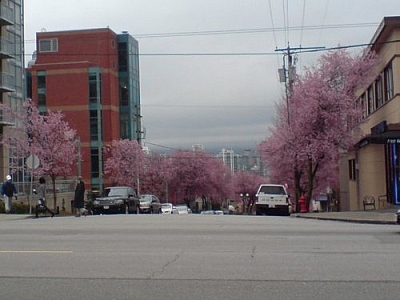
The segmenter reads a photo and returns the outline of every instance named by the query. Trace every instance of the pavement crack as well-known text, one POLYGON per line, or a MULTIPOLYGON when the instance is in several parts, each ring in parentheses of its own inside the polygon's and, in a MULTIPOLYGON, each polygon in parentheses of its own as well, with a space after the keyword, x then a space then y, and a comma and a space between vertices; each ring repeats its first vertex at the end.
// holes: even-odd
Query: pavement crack
POLYGON ((166 262, 161 268, 161 270, 150 273, 152 274, 146 278, 148 279, 152 279, 159 275, 163 274, 167 267, 173 264, 174 263, 183 255, 184 251, 181 251, 175 255, 173 259, 166 262))
POLYGON ((257 246, 253 246, 251 253, 251 258, 254 258, 255 257, 256 247, 257 246))

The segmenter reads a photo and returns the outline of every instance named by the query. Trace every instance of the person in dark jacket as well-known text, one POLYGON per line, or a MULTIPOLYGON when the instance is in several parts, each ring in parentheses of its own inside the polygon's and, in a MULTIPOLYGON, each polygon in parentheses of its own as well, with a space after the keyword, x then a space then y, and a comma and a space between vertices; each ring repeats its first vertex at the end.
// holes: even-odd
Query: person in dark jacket
POLYGON ((39 185, 36 192, 37 192, 38 196, 38 203, 36 206, 35 212, 36 214, 36 218, 38 218, 39 211, 40 212, 49 212, 51 215, 51 217, 54 217, 55 213, 47 207, 46 202, 46 188, 45 179, 44 177, 40 177, 39 180, 39 185))
POLYGON ((12 198, 16 193, 17 195, 17 191, 15 186, 10 175, 7 175, 6 177, 6 181, 2 184, 1 189, 1 194, 3 195, 5 203, 5 210, 8 215, 11 211, 11 204, 12 198))
POLYGON ((84 200, 85 186, 83 180, 82 182, 82 177, 79 176, 78 179, 78 183, 75 190, 75 193, 73 205, 76 211, 76 217, 80 217, 82 213, 84 210, 84 200))

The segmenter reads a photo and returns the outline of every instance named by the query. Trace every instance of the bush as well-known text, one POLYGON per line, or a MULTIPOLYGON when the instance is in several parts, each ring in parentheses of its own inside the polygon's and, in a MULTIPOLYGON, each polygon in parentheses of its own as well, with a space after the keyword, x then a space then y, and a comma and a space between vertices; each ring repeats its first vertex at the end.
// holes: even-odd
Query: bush
MULTIPOLYGON (((11 211, 15 214, 29 214, 29 204, 26 204, 21 201, 21 202, 12 201, 11 211)), ((0 200, 0 213, 5 213, 5 204, 3 199, 1 202, 0 200)))

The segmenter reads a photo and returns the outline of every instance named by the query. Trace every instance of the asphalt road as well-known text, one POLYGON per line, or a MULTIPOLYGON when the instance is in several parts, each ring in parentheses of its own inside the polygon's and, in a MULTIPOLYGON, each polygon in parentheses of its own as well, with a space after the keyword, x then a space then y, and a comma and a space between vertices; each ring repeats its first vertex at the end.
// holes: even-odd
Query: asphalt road
POLYGON ((1 222, 0 235, 0 299, 164 299, 377 299, 400 299, 400 226, 360 224, 282 217, 192 215, 110 215, 106 216, 39 218, 1 222))

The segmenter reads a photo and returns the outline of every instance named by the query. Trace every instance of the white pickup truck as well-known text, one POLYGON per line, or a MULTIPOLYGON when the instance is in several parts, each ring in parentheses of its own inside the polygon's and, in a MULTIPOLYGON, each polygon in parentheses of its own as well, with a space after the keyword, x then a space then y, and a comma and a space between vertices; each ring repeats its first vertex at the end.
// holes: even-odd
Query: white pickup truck
POLYGON ((274 184, 261 184, 258 190, 256 195, 257 199, 255 205, 256 211, 256 215, 267 215, 273 212, 279 213, 285 215, 290 215, 291 211, 291 205, 290 198, 288 194, 284 185, 274 184))

